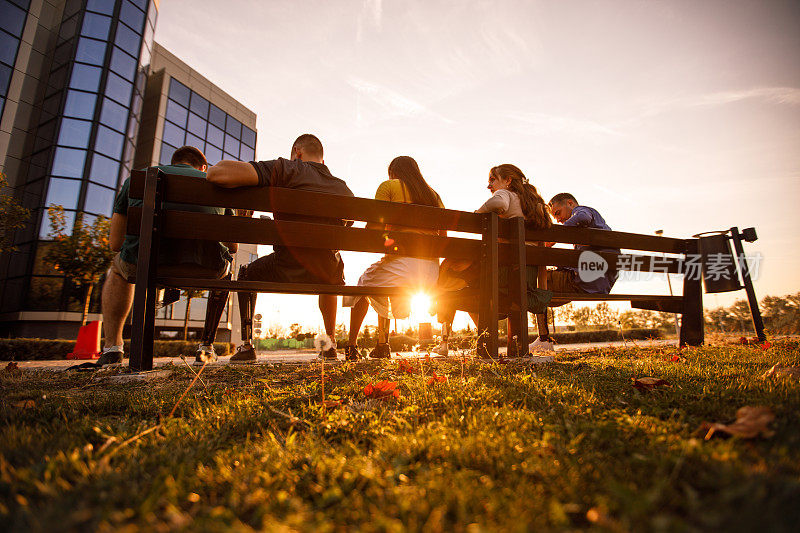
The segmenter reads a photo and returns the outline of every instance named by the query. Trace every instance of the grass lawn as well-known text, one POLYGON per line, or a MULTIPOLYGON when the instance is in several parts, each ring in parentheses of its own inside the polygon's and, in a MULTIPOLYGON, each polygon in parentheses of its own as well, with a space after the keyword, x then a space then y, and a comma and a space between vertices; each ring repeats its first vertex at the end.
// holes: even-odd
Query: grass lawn
POLYGON ((0 529, 15 531, 79 529, 215 530, 518 531, 597 528, 614 531, 691 530, 797 531, 800 518, 800 386, 797 377, 761 378, 775 362, 800 367, 800 344, 788 341, 767 348, 719 345, 683 351, 675 362, 676 348, 612 348, 559 356, 558 362, 534 367, 518 362, 495 364, 457 359, 409 362, 418 375, 400 369, 397 360, 326 365, 325 397, 343 404, 326 408, 321 402, 320 364, 287 364, 207 368, 169 416, 195 375, 185 366, 176 366, 150 381, 119 381, 105 372, 94 374, 0 371, 0 529), (732 423, 739 407, 767 405, 775 412, 772 437, 709 439, 697 430, 702 421, 732 423), (383 380, 396 381, 399 397, 386 400, 365 399, 364 386, 383 380), (642 392, 632 386, 632 377, 661 377, 672 385, 642 392), (433 371, 448 380, 429 384, 433 371))

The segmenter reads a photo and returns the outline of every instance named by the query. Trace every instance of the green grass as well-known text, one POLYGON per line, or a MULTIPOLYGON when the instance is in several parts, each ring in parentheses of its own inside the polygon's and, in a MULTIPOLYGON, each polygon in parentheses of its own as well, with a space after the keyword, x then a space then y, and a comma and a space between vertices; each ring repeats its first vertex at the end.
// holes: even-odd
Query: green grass
POLYGON ((492 364, 454 359, 432 361, 424 376, 398 373, 396 360, 326 366, 326 398, 341 397, 343 406, 326 412, 320 404, 319 364, 209 368, 179 404, 173 417, 167 416, 194 377, 187 368, 177 366, 166 376, 146 382, 114 382, 99 375, 40 372, 0 372, 0 530, 133 529, 364 531, 518 531, 598 528, 615 531, 688 530, 795 530, 800 519, 800 384, 790 379, 764 380, 760 376, 776 362, 800 366, 798 343, 789 341, 762 351, 759 347, 714 346, 684 351, 680 363, 667 360, 677 349, 605 349, 567 355, 550 365, 492 364), (743 405, 768 405, 775 411, 774 437, 750 440, 716 438, 706 441, 694 432, 703 421, 729 422, 743 405), (364 385, 384 379, 399 381, 400 399, 383 402, 363 398, 364 385), (642 394, 631 386, 631 377, 660 376, 673 386, 642 394), (447 384, 426 385, 431 371, 449 376, 447 384))

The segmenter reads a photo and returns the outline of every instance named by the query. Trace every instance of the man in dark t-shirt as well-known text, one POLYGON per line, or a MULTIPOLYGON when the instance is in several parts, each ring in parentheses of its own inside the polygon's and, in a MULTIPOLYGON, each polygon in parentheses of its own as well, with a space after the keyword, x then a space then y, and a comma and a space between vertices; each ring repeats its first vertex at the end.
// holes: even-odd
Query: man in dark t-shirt
MULTIPOLYGON (((254 162, 223 161, 208 169, 208 181, 223 187, 260 186, 280 187, 347 196, 354 195, 343 180, 333 176, 324 164, 322 143, 315 135, 305 134, 296 139, 291 149, 290 160, 279 158, 275 160, 254 162)), ((343 263, 338 251, 312 248, 274 246, 274 252, 239 268, 238 280, 264 281, 288 283, 309 283, 344 284, 343 263)), ((241 316, 243 343, 231 359, 231 363, 252 363, 256 361, 256 354, 252 342, 252 320, 257 294, 240 292, 238 296, 241 316)), ((336 295, 319 295, 319 305, 327 334, 333 341, 338 300, 336 295)), ((342 220, 317 217, 275 213, 275 219, 342 225, 342 220)), ((336 347, 332 346, 322 351, 321 356, 328 358, 336 358, 336 347)))
MULTIPOLYGON (((123 358, 122 329, 132 304, 136 274, 139 245, 139 236, 126 234, 128 208, 142 206, 142 200, 129 198, 130 178, 123 182, 115 201, 110 226, 110 246, 116 252, 102 289, 102 304, 104 339, 104 349, 97 364, 103 365, 121 363, 123 358)), ((230 252, 235 252, 239 246, 235 243, 224 243, 191 239, 162 239, 156 253, 159 274, 165 276, 220 278, 226 274, 231 260, 230 252)), ((202 151, 194 147, 185 146, 176 150, 172 157, 170 165, 160 165, 159 168, 168 173, 192 176, 204 180, 207 163, 202 151)), ((164 208, 223 215, 223 208, 167 203, 164 208)), ((210 353, 198 353, 196 364, 216 359, 212 348, 210 353)), ((215 320, 210 311, 213 306, 209 306, 206 318, 208 324, 215 320)), ((215 290, 208 299, 213 301, 215 290)), ((220 315, 215 318, 219 323, 220 315)), ((216 333, 216 325, 212 331, 216 333)))

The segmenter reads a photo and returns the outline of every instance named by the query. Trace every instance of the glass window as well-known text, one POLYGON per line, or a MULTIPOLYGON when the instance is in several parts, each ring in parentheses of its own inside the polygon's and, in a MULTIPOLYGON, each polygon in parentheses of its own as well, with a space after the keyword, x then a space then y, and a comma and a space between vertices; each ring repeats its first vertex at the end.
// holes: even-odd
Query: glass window
POLYGON ((149 0, 131 0, 131 1, 144 12, 147 8, 147 1, 149 0))
POLYGON ((190 91, 187 87, 173 78, 170 79, 169 97, 185 107, 189 108, 190 91))
MULTIPOLYGON (((35 310, 45 310, 54 311, 59 310, 61 297, 62 288, 64 283, 64 277, 32 277, 30 283, 30 288, 25 307, 26 309, 35 310)), ((49 228, 44 222, 42 225, 43 233, 47 233, 49 228)), ((72 213, 72 220, 74 223, 74 213, 72 213)), ((43 234, 42 238, 46 238, 43 234)))
POLYGON ((82 178, 84 164, 86 152, 83 150, 59 147, 56 150, 52 167, 52 175, 59 176, 77 178, 82 178))
POLYGON ((87 9, 90 10, 111 15, 113 14, 115 0, 88 0, 87 5, 87 9))
POLYGON ((74 46, 74 41, 71 40, 60 43, 56 48, 53 55, 53 65, 62 65, 70 59, 73 52, 74 46))
POLYGON ((200 96, 196 93, 192 92, 191 97, 190 110, 204 118, 208 117, 209 106, 209 102, 204 98, 200 96))
POLYGON ((222 160, 222 151, 218 148, 210 144, 206 144, 204 153, 209 164, 213 165, 217 163, 222 160))
POLYGON ((217 127, 221 130, 224 130, 225 127, 226 113, 219 108, 211 103, 209 113, 209 122, 217 127))
POLYGON ((83 35, 103 40, 107 39, 110 26, 111 18, 93 13, 85 13, 81 33, 83 35))
POLYGON ((253 161, 255 158, 255 153, 254 149, 242 144, 240 151, 240 159, 243 161, 253 161))
POLYGON ((73 69, 69 87, 94 92, 98 91, 101 73, 100 68, 79 63, 75 63, 73 69))
POLYGON ((160 155, 159 164, 164 165, 169 165, 171 162, 171 158, 176 149, 177 148, 166 143, 162 142, 161 147, 161 153, 160 155))
POLYGON ((183 107, 172 100, 168 100, 166 110, 166 118, 172 122, 185 129, 187 119, 188 111, 183 107))
POLYGON ((130 101, 131 93, 133 88, 133 84, 125 80, 112 72, 107 75, 105 94, 126 106, 130 101))
POLYGON ((46 96, 49 96, 56 92, 63 90, 67 80, 67 66, 64 65, 50 72, 47 84, 46 96))
POLYGON ((16 36, 21 36, 25 21, 26 15, 25 11, 9 2, 0 2, 0 28, 5 30, 16 36))
POLYGON ((5 98, 1 96, 0 97, 0 117, 2 117, 5 102, 5 98))
POLYGON ((12 72, 12 68, 4 64, 0 64, 0 96, 6 97, 7 93, 9 84, 11 77, 12 72))
POLYGON ((120 12, 120 19, 137 32, 141 32, 143 27, 145 16, 144 12, 136 7, 128 1, 123 0, 122 6, 120 12))
POLYGON ((126 26, 124 25, 118 25, 117 27, 115 39, 115 44, 132 55, 137 55, 140 47, 140 36, 135 32, 126 26))
POLYGON ((223 155, 223 159, 228 160, 238 160, 238 155, 233 155, 227 152, 224 152, 223 155))
POLYGON ((226 121, 226 132, 232 135, 237 138, 240 138, 242 125, 239 121, 228 115, 226 121))
POLYGON ((60 205, 66 209, 75 209, 77 206, 78 198, 80 191, 81 181, 77 180, 56 178, 50 178, 45 206, 60 205))
POLYGON ((115 46, 112 52, 112 56, 110 65, 112 70, 129 80, 133 80, 136 70, 137 63, 135 59, 123 51, 119 48, 115 46))
POLYGON ((102 66, 104 62, 106 43, 101 41, 94 40, 86 37, 80 37, 75 58, 76 61, 102 66))
POLYGON ((206 132, 206 122, 201 118, 193 113, 189 113, 189 116, 187 130, 195 135, 199 137, 205 138, 206 132))
POLYGON ((125 131, 128 119, 128 110, 123 106, 107 98, 104 98, 102 106, 101 115, 100 119, 102 123, 115 129, 121 132, 125 131))
POLYGON ((184 130, 176 126, 169 122, 165 122, 164 127, 162 140, 174 146, 182 146, 184 143, 184 137, 185 133, 184 130))
POLYGON ((196 147, 202 151, 204 144, 204 140, 201 138, 191 134, 192 133, 187 133, 186 136, 185 145, 192 146, 196 147))
POLYGON ((246 126, 242 126, 242 130, 241 139, 243 143, 252 148, 255 148, 256 136, 256 132, 246 126))
POLYGON ((7 33, 0 31, 0 61, 12 66, 13 66, 19 43, 19 39, 13 37, 7 33))
POLYGON ((88 146, 91 129, 91 122, 66 118, 62 120, 58 143, 60 145, 81 148, 87 148, 88 146))
POLYGON ((75 36, 77 30, 78 24, 78 16, 74 15, 68 19, 63 20, 59 28, 59 42, 65 41, 71 39, 75 36))
POLYGON ((65 116, 88 119, 93 119, 96 97, 94 94, 77 91, 73 90, 69 90, 67 96, 64 113, 65 116))
POLYGON ((110 217, 112 213, 115 193, 112 189, 90 183, 87 187, 84 209, 92 213, 101 214, 110 217))
POLYGON ((94 154, 92 161, 89 179, 93 181, 111 187, 115 187, 119 173, 119 163, 115 160, 106 157, 99 154, 94 154))
POLYGON ((231 136, 226 134, 225 139, 224 150, 229 153, 234 154, 238 157, 239 151, 239 141, 231 136))
POLYGON ((220 148, 224 146, 224 137, 225 135, 223 131, 210 124, 209 123, 208 130, 206 136, 206 140, 216 146, 220 148))
POLYGON ((124 135, 116 132, 104 126, 98 126, 97 135, 95 142, 95 151, 116 159, 120 157, 124 140, 124 135))

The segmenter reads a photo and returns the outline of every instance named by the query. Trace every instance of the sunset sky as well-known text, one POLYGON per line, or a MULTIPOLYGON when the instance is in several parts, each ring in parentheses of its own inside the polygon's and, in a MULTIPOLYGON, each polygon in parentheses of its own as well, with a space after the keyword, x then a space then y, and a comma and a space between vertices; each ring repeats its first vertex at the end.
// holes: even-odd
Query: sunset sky
MULTIPOLYGON (((800 191, 800 2, 794 1, 455 1, 419 0, 251 1, 161 0, 155 40, 258 114, 257 159, 287 158, 292 141, 302 132, 316 133, 324 143, 326 165, 359 196, 372 197, 394 156, 411 155, 448 208, 473 210, 487 198, 486 179, 491 166, 511 162, 522 169, 546 199, 559 192, 572 192, 582 204, 598 208, 613 229, 682 237, 709 230, 755 226, 761 238, 745 250, 764 254, 755 288, 759 297, 800 291, 799 209, 800 191)), ((314 297, 259 295, 258 309, 268 322, 321 324, 314 297)), ((613 291, 667 293, 664 277, 646 282, 619 282, 613 291)), ((352 284, 375 257, 345 253, 346 279, 352 284)), ((705 297, 706 307, 728 305, 745 292, 705 297)), ((347 321, 349 313, 340 310, 338 321, 347 321)))

